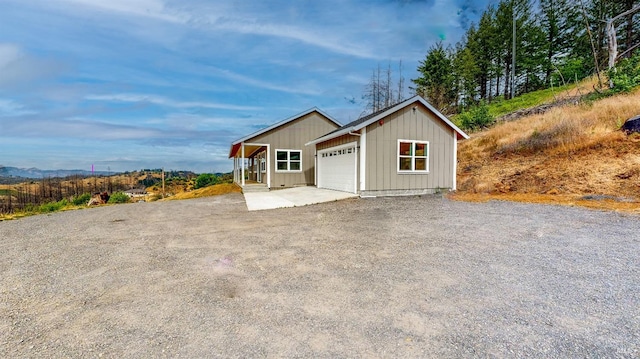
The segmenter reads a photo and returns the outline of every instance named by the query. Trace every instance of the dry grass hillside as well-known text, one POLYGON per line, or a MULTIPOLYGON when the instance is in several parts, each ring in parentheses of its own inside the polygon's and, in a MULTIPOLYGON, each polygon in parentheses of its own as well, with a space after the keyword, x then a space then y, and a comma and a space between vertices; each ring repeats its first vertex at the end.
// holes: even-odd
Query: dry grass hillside
POLYGON ((231 193, 241 193, 241 188, 237 185, 233 183, 223 183, 225 184, 220 184, 209 186, 195 190, 179 192, 172 196, 168 197, 162 200, 174 200, 191 199, 196 198, 213 196, 231 193))
POLYGON ((635 134, 628 136, 618 130, 625 120, 640 113, 640 89, 632 93, 603 99, 593 102, 556 108, 544 114, 529 116, 516 121, 503 123, 485 131, 473 134, 470 139, 459 143, 458 192, 453 196, 457 199, 481 201, 493 199, 578 205, 594 208, 621 210, 640 213, 640 135, 635 134))

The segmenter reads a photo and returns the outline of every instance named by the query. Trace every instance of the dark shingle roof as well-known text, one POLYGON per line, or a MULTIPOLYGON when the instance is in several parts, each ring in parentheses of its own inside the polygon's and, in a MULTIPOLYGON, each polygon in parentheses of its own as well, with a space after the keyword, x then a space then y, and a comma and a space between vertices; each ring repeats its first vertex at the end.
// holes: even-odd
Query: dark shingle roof
POLYGON ((365 122, 374 117, 390 109, 398 104, 399 103, 395 103, 382 109, 372 113, 359 118, 342 126, 342 127, 336 129, 320 137, 324 137, 326 136, 345 129, 348 128, 353 127, 365 122))

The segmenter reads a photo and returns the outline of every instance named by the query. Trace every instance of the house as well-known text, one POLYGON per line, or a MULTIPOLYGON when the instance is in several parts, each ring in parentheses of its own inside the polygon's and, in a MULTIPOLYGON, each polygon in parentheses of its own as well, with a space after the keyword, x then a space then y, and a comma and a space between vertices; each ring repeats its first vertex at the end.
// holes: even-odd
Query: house
POLYGON ((315 149, 304 145, 310 141, 339 128, 341 124, 318 108, 313 108, 232 142, 228 158, 234 158, 234 182, 242 187, 243 191, 247 190, 249 185, 261 187, 266 189, 313 185, 315 184, 315 149))
POLYGON ((316 187, 356 193, 363 197, 373 196, 427 194, 445 189, 456 190, 457 140, 470 137, 466 134, 419 95, 400 103, 356 120, 306 143, 306 145, 315 149, 316 155, 316 187))

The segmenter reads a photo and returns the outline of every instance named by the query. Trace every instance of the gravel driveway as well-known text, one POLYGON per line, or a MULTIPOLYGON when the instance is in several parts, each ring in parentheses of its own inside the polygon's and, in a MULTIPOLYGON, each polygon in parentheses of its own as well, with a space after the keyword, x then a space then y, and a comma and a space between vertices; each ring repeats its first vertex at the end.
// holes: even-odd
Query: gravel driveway
POLYGON ((454 202, 434 196, 401 198, 355 199, 311 206, 248 213, 241 194, 192 200, 128 204, 30 217, 0 223, 0 357, 100 357, 119 358, 164 357, 422 357, 445 358, 468 357, 530 357, 549 358, 640 357, 640 217, 565 207, 495 202, 484 204, 454 202))

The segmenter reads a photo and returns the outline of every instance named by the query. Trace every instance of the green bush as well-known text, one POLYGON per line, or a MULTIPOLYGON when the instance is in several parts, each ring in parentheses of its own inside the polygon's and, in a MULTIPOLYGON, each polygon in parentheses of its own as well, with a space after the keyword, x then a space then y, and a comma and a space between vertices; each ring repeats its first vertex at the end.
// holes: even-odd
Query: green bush
POLYGON ((609 70, 608 75, 613 85, 612 91, 615 93, 631 91, 634 87, 640 86, 640 54, 639 54, 629 58, 622 59, 613 69, 609 70))
POLYGON ((220 178, 214 174, 204 173, 205 174, 201 174, 196 178, 194 188, 197 189, 220 183, 220 178))
POLYGON ((124 193, 122 192, 114 192, 110 197, 108 201, 109 204, 122 203, 129 203, 130 201, 130 197, 124 193))
POLYGON ((89 201, 91 198, 91 194, 87 193, 85 193, 81 195, 73 198, 72 203, 75 205, 86 205, 89 201))
POLYGON ((60 210, 69 204, 67 200, 63 198, 63 200, 55 202, 51 202, 43 204, 38 207, 38 211, 42 213, 48 213, 58 211, 60 210))
POLYGON ((488 127, 495 122, 495 118, 489 113, 489 108, 484 101, 477 106, 472 108, 468 111, 463 112, 458 116, 458 120, 463 129, 468 130, 476 130, 488 127))
POLYGON ((556 70, 552 74, 552 80, 553 86, 557 88, 557 87, 571 83, 576 81, 576 78, 579 81, 589 76, 590 71, 589 67, 585 65, 584 60, 576 58, 567 58, 557 64, 556 70))

